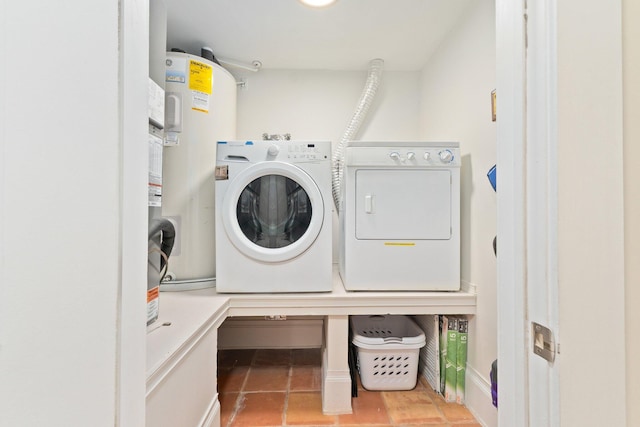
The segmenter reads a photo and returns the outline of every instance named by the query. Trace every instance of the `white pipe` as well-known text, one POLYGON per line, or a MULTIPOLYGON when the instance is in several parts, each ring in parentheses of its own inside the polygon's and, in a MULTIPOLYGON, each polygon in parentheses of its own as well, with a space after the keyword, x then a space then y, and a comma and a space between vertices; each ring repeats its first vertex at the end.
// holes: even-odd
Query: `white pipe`
POLYGON ((252 61, 252 63, 248 64, 229 59, 217 57, 218 62, 229 66, 246 70, 256 72, 260 70, 262 66, 261 62, 257 60, 252 61))
POLYGON ((374 59, 370 61, 368 75, 366 83, 355 111, 342 137, 335 148, 332 157, 332 192, 335 205, 340 214, 341 208, 341 187, 343 178, 344 148, 347 142, 353 140, 356 136, 359 129, 366 116, 375 96, 381 79, 384 62, 382 59, 374 59))

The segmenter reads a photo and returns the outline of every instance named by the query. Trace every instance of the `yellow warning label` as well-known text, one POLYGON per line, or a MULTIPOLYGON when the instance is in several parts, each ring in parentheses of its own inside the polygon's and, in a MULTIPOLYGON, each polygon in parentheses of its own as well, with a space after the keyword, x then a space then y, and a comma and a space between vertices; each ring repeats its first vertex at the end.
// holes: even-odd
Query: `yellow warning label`
POLYGON ((194 60, 190 60, 189 71, 189 89, 205 93, 211 95, 212 91, 212 86, 213 70, 211 66, 194 60))
POLYGON ((415 243, 413 242, 385 242, 384 245, 387 246, 415 246, 415 243))

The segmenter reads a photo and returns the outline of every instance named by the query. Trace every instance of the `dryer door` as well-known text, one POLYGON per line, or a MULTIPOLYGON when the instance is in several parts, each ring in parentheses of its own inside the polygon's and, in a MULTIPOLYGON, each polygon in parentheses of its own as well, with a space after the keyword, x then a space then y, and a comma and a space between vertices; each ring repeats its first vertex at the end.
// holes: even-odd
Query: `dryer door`
POLYGON ((434 170, 433 169, 368 169, 356 171, 355 188, 355 223, 357 239, 423 240, 449 240, 452 235, 452 184, 451 171, 444 169, 434 170))
POLYGON ((309 248, 317 238, 324 220, 324 203, 319 188, 308 174, 299 168, 287 163, 275 162, 266 162, 256 164, 244 170, 231 179, 221 207, 223 224, 228 237, 239 251, 256 260, 266 262, 281 262, 297 257, 309 248))

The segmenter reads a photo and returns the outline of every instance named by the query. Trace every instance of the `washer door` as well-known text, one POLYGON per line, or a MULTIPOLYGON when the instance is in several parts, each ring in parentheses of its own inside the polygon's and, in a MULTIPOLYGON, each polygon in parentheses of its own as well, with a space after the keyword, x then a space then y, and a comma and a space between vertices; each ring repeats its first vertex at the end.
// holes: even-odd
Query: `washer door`
POLYGON ((320 191, 315 183, 307 173, 291 164, 278 162, 264 162, 253 165, 232 177, 223 200, 221 214, 225 230, 230 240, 239 251, 256 260, 266 262, 278 262, 290 260, 298 256, 308 249, 316 239, 321 229, 324 219, 324 204, 320 191))

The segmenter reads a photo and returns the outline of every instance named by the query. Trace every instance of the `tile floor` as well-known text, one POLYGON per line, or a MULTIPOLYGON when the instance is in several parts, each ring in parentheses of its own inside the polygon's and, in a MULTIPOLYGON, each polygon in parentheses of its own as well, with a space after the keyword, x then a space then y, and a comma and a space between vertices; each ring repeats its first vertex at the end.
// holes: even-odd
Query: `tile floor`
POLYGON ((321 405, 321 354, 319 349, 296 349, 292 350, 220 350, 218 357, 218 388, 221 406, 221 427, 327 426, 426 427, 481 427, 464 406, 446 403, 421 378, 413 390, 377 392, 364 390, 359 383, 358 397, 352 399, 353 414, 344 415, 323 415, 321 405))

